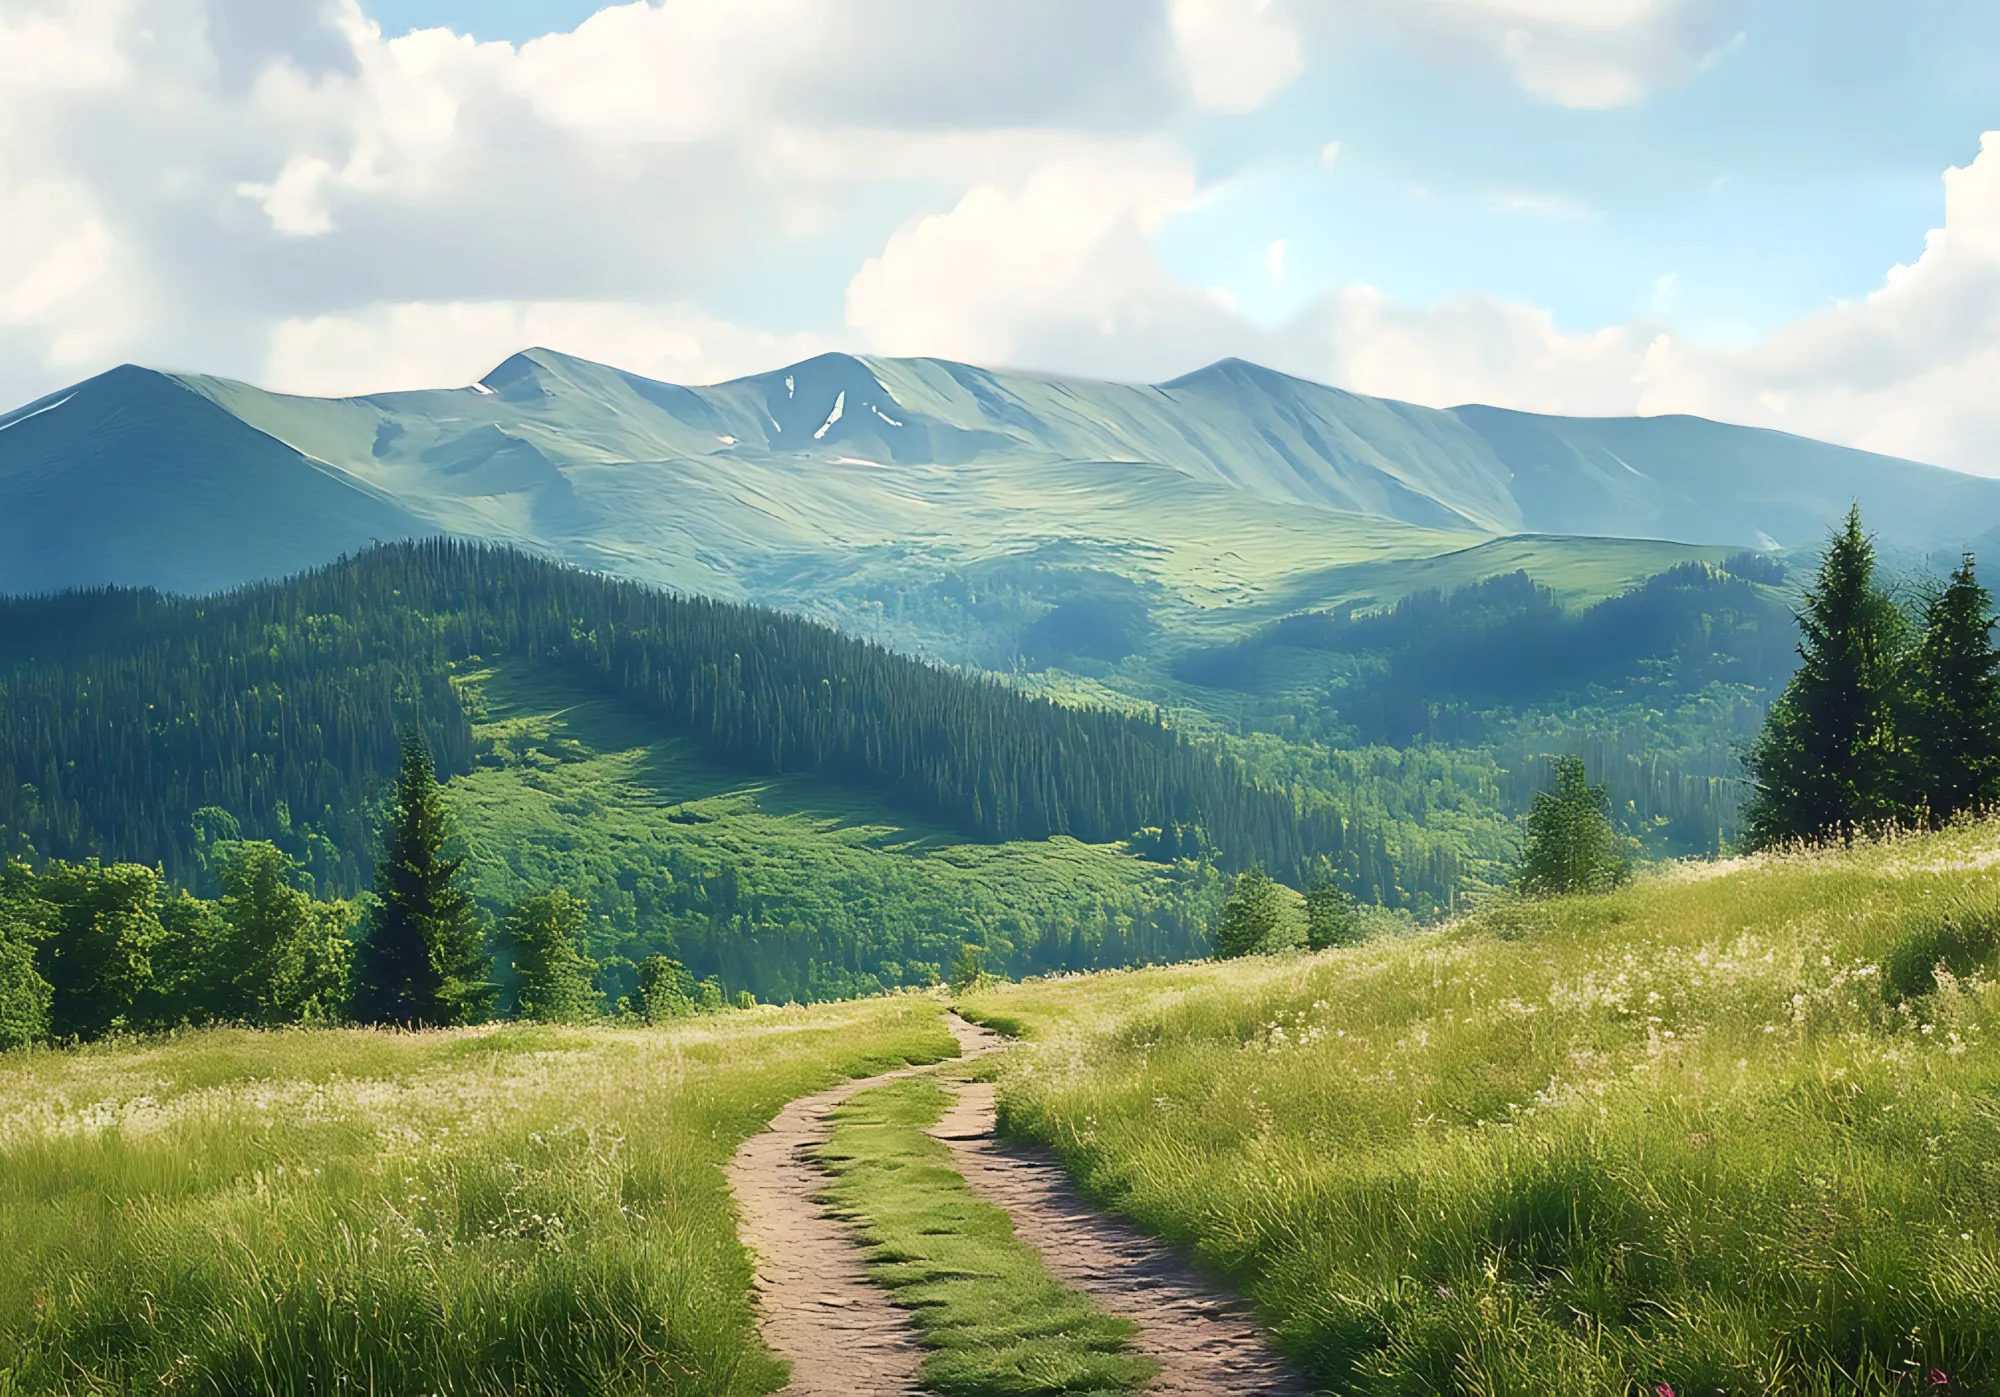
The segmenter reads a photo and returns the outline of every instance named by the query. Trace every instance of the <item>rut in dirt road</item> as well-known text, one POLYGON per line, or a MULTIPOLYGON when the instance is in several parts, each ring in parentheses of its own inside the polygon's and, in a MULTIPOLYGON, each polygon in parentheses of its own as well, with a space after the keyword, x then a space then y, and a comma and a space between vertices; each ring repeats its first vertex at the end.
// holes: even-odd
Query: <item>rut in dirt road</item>
MULTIPOLYGON (((853 1081, 789 1103, 765 1131, 743 1142, 727 1171, 739 1211, 739 1235, 755 1259, 760 1333, 767 1346, 794 1364, 792 1378, 779 1397, 891 1397, 925 1393, 919 1375, 925 1352, 912 1322, 867 1275, 863 1249, 846 1226, 833 1219, 818 1199, 829 1181, 816 1156, 831 1134, 831 1113, 852 1096, 876 1086, 932 1069, 918 1066, 853 1081)), ((1005 1041, 952 1016, 952 1027, 964 1057, 979 1056, 1005 1041)))
MULTIPOLYGON (((1009 1212, 1017 1238, 1040 1251, 1049 1270, 1063 1284, 1088 1293, 1104 1311, 1133 1319, 1140 1328, 1133 1345, 1163 1367, 1147 1392, 1180 1397, 1227 1397, 1236 1394, 1306 1397, 1313 1390, 1282 1366, 1263 1331, 1235 1299, 1206 1282, 1158 1242, 1089 1208, 1059 1165, 1035 1152, 1001 1146, 993 1137, 993 1087, 977 1082, 961 1087, 958 1099, 931 1133, 949 1147, 956 1167, 979 1197, 1009 1212)), ((924 1348, 908 1316, 867 1276, 864 1248, 817 1200, 829 1181, 816 1156, 832 1131, 831 1112, 860 1091, 935 1068, 907 1068, 848 1083, 788 1104, 767 1130, 743 1143, 727 1171, 739 1208, 741 1238, 755 1255, 760 1333, 768 1346, 795 1365, 782 1397, 921 1397, 924 1348)), ((966 1059, 1006 1047, 1008 1040, 950 1014, 947 1021, 966 1059)))
POLYGON ((1162 1372, 1145 1391, 1175 1397, 1307 1397, 1317 1390, 1294 1373, 1275 1352, 1268 1335, 1238 1299, 1203 1278, 1163 1244, 1129 1224, 1100 1213, 1084 1200, 1062 1166, 1039 1151, 1003 1145, 994 1137, 994 1087, 989 1083, 970 1083, 930 1133, 950 1148, 954 1166, 978 1196, 1009 1213, 1016 1237, 1040 1251, 1049 1270, 1062 1284, 1089 1294, 1103 1311, 1133 1320, 1140 1327, 1133 1348, 1160 1363, 1162 1372))

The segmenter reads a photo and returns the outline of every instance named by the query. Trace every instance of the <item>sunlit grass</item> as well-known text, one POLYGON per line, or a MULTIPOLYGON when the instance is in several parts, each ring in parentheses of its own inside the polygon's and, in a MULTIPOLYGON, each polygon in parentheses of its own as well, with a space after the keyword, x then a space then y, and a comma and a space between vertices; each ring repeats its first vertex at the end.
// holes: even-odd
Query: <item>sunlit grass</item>
POLYGON ((1007 1213, 977 1198, 951 1165, 948 1148, 924 1134, 949 1104, 948 1092, 927 1075, 875 1087, 842 1106, 822 1158, 836 1177, 828 1196, 870 1247, 870 1273, 910 1309, 932 1352, 922 1369, 925 1385, 947 1397, 1033 1397, 1045 1394, 1106 1394, 1138 1391, 1154 1375, 1157 1365, 1127 1350, 1134 1324, 1099 1312, 1085 1295, 1066 1289, 1049 1274, 1037 1250, 1015 1239, 1007 1213))
POLYGON ((1032 1029, 1039 1041, 1003 1069, 1002 1126, 1055 1147, 1090 1189, 1238 1280, 1276 1323, 1286 1345, 1339 1390, 1363 1392, 1712 1392, 1993 1391, 2000 1382, 2000 987, 1943 923, 2000 925, 2000 830, 1990 826, 1853 852, 1657 877, 1605 898, 1497 906, 1446 929, 1313 957, 1117 974, 993 990, 967 1007, 1032 1029), (1955 950, 1959 972, 1908 978, 1932 945, 1955 950), (1907 981, 1884 990, 1885 964, 1907 981))
POLYGON ((841 1078, 954 1051, 932 1002, 891 999, 810 1010, 764 1010, 657 1030, 513 1028, 407 1035, 364 1031, 204 1032, 155 1043, 0 1056, 0 1392, 760 1393, 781 1385, 784 1367, 755 1341, 747 1264, 719 1165, 786 1100, 841 1078))

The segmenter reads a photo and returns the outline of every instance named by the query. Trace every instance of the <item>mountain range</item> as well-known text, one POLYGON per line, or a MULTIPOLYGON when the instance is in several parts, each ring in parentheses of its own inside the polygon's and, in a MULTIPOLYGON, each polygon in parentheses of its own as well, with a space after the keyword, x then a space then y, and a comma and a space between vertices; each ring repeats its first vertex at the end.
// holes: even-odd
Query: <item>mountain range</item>
MULTIPOLYGON (((1160 385, 1134 385, 985 369, 947 361, 830 355, 710 387, 681 387, 539 348, 514 355, 471 387, 329 399, 277 394, 227 379, 122 366, 0 417, 0 592, 121 583, 194 593, 288 573, 379 541, 440 533, 520 544, 585 566, 677 588, 786 606, 944 653, 978 625, 976 604, 924 621, 936 589, 1041 590, 1043 610, 1077 589, 1130 595, 1154 622, 1215 627, 1397 591, 1383 563, 1429 560, 1397 573, 1467 581, 1531 558, 1554 586, 1568 567, 1600 595, 1680 558, 1732 549, 1812 546, 1853 498, 1886 545, 1916 549, 1955 548, 2000 525, 2000 482, 1772 432, 1688 417, 1578 419, 1475 406, 1436 409, 1354 394, 1230 359, 1160 385)), ((953 658, 984 659, 967 640, 953 658)))

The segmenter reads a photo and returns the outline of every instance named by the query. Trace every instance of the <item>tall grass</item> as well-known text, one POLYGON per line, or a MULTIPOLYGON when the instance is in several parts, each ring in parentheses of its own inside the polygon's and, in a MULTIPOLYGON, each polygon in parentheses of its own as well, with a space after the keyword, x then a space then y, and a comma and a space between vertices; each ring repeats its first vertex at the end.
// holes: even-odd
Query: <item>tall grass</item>
POLYGON ((1991 958, 2000 921, 2000 829, 1988 825, 1900 844, 1657 878, 1607 897, 1497 906, 1450 928, 1310 957, 1112 975, 995 989, 966 1007, 1031 1026, 1040 1041, 1002 1068, 1002 1127, 1056 1148, 1092 1191, 1237 1279, 1276 1323, 1283 1342, 1336 1390, 1369 1393, 1827 1392, 2000 1391, 2000 994, 1991 958))
POLYGON ((762 1393, 781 1385, 784 1367, 754 1339, 748 1273, 719 1164, 786 1100, 850 1075, 953 1053, 932 1003, 895 998, 807 1011, 766 1010, 659 1030, 515 1028, 407 1035, 363 1031, 207 1032, 155 1043, 0 1056, 0 1393, 762 1393))

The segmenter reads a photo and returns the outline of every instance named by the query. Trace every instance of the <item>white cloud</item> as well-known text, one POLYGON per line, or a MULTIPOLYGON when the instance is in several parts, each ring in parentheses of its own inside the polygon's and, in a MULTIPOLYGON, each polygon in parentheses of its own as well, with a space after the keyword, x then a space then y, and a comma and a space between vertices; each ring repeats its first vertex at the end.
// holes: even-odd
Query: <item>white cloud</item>
POLYGON ((908 222, 849 287, 849 324, 869 347, 892 353, 931 353, 1136 379, 1165 378, 1231 353, 1362 392, 1440 406, 1481 401, 1533 411, 1594 415, 1687 412, 1800 433, 1884 452, 2000 474, 2000 200, 2000 131, 1971 165, 1946 174, 1947 220, 1916 264, 1892 269, 1874 295, 1783 328, 1744 350, 1718 348, 1678 338, 1663 319, 1566 332, 1547 311, 1477 296, 1407 307, 1359 285, 1324 296, 1288 325, 1267 331, 1244 321, 1228 293, 1198 292, 1166 277, 1152 251, 1151 230, 1199 197, 1190 168, 1165 149, 1104 154, 1101 160, 1043 170, 1014 189, 982 187, 949 212, 908 222))
POLYGON ((1580 109, 1602 109, 1634 104, 1658 88, 1684 79, 1712 65, 1742 40, 1740 24, 1748 0, 1367 0, 1378 19, 1447 47, 1474 47, 1494 54, 1510 69, 1524 90, 1549 103, 1580 109))
POLYGON ((1184 366, 1192 345, 1227 342, 1246 331, 1228 308, 1166 276, 1154 256, 1151 239, 1165 216, 1192 203, 1198 191, 1188 159, 1163 144, 1079 150, 1010 184, 979 184, 947 212, 913 218, 892 234, 881 254, 868 260, 847 289, 847 323, 869 349, 892 354, 934 354, 983 362, 1088 372, 1116 371, 1139 377, 1166 376, 1184 366))
POLYGON ((1228 113, 1255 110, 1299 76, 1305 68, 1301 37, 1276 0, 1170 0, 1171 27, 1190 88, 1201 105, 1228 113))
POLYGON ((1326 143, 1322 148, 1319 158, 1321 169, 1330 171, 1335 167, 1341 154, 1342 148, 1341 142, 1336 140, 1326 143))
POLYGON ((527 346, 546 347, 670 382, 712 382, 761 371, 837 347, 832 342, 810 334, 773 335, 730 325, 686 304, 639 305, 623 302, 414 302, 371 306, 351 313, 285 320, 276 328, 260 381, 283 392, 343 396, 411 386, 446 386, 474 381, 507 356, 527 346))
POLYGON ((1266 250, 1264 261, 1265 268, 1272 278, 1282 280, 1285 274, 1287 239, 1279 238, 1270 243, 1266 250))

